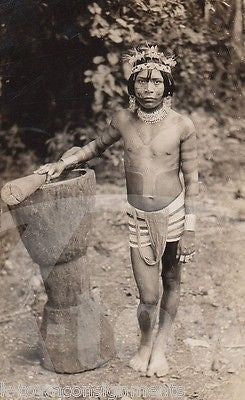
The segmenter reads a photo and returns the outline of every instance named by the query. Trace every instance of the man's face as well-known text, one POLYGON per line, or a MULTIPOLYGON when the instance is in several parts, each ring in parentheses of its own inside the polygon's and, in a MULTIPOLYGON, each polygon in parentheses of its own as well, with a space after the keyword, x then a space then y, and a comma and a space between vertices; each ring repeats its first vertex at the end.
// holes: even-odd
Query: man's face
POLYGON ((154 109, 162 103, 164 90, 164 83, 163 78, 159 70, 147 70, 147 69, 138 73, 135 83, 134 87, 135 95, 137 101, 143 108, 148 109, 154 109))

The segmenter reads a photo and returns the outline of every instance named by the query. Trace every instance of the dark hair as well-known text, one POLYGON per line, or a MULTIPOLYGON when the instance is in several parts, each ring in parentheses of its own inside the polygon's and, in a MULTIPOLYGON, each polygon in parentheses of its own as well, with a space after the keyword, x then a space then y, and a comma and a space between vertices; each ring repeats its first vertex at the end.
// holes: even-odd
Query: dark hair
MULTIPOLYGON (((164 81, 164 90, 163 97, 172 96, 174 92, 175 88, 175 87, 172 75, 169 73, 162 71, 160 71, 164 81)), ((131 74, 131 75, 128 80, 127 87, 128 85, 128 91, 129 95, 135 96, 134 86, 136 79, 137 76, 139 72, 138 72, 131 74)))

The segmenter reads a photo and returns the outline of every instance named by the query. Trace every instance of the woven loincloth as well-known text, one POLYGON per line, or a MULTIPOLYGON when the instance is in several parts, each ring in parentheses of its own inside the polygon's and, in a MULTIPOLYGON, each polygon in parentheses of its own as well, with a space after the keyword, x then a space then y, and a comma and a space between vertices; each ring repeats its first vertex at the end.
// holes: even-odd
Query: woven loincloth
POLYGON ((171 242, 178 241, 183 233, 185 221, 184 198, 184 192, 182 191, 177 198, 172 201, 167 207, 157 211, 148 212, 141 210, 135 208, 129 204, 127 209, 129 230, 129 242, 130 246, 139 248, 141 256, 148 265, 155 265, 160 260, 165 250, 166 242, 171 242), (151 245, 155 255, 155 261, 150 260, 143 255, 140 248, 151 245))

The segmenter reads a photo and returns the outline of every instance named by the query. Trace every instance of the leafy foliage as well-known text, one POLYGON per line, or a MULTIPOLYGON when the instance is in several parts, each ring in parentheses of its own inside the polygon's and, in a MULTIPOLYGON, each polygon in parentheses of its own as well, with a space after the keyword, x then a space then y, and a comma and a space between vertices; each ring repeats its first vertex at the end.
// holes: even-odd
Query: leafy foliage
POLYGON ((51 2, 38 0, 17 0, 5 4, 2 27, 1 64, 2 98, 2 128, 13 140, 4 141, 5 151, 11 152, 14 147, 17 155, 25 152, 26 148, 34 150, 44 160, 57 158, 71 145, 80 145, 90 140, 106 128, 106 120, 116 108, 127 105, 126 80, 129 72, 127 66, 121 63, 121 52, 146 41, 158 45, 162 51, 176 54, 178 63, 173 75, 177 88, 175 99, 175 107, 189 112, 200 107, 212 113, 223 123, 227 115, 238 117, 242 106, 242 83, 244 79, 244 56, 241 43, 244 31, 240 29, 237 14, 237 4, 235 0, 226 1, 210 0, 197 1, 171 0, 166 1, 152 0, 99 0, 92 2, 88 0, 55 0, 51 2), (13 126, 18 128, 13 135, 13 126))

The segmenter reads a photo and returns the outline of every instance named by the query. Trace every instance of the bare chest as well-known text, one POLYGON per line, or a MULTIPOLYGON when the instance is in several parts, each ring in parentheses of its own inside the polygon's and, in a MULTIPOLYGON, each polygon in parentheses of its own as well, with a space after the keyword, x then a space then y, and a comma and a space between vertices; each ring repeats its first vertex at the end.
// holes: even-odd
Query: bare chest
POLYGON ((179 150, 181 130, 178 124, 171 123, 173 124, 163 124, 156 126, 137 124, 133 124, 125 126, 123 133, 124 147, 125 152, 129 155, 132 154, 136 155, 144 153, 146 154, 148 153, 154 155, 155 157, 165 155, 163 154, 169 155, 176 154, 179 150))

